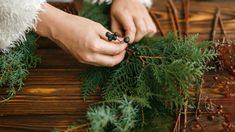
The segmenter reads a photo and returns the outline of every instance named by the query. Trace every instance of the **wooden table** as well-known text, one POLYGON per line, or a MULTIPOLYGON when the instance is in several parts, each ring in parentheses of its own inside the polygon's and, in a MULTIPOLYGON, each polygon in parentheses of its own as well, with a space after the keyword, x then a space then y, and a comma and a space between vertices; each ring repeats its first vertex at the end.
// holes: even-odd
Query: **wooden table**
MULTIPOLYGON (((91 96, 84 103, 81 93, 81 80, 79 77, 80 73, 89 66, 78 63, 76 60, 56 46, 50 41, 44 38, 43 38, 38 41, 39 46, 38 53, 42 59, 42 63, 37 68, 30 71, 30 74, 25 82, 25 85, 22 91, 18 92, 16 96, 8 102, 0 105, 0 132, 34 132, 51 131, 55 128, 59 128, 64 129, 75 122, 80 123, 86 123, 86 118, 85 114, 89 104, 97 101, 101 99, 98 92, 91 96)), ((200 40, 208 39, 210 35, 213 16, 214 15, 216 6, 220 6, 222 9, 222 13, 225 24, 225 28, 231 39, 235 40, 235 9, 233 6, 235 5, 235 1, 231 0, 223 0, 198 1, 200 0, 191 2, 190 27, 190 34, 199 33, 200 40)), ((215 103, 222 104, 224 105, 225 111, 231 114, 233 119, 233 124, 235 124, 235 97, 225 98, 219 91, 217 87, 213 87, 209 88, 204 88, 203 93, 210 97, 215 103)), ((153 10, 157 10, 157 15, 164 30, 165 33, 172 29, 169 21, 169 17, 166 12, 166 8, 167 2, 164 0, 157 0, 153 10)), ((209 125, 208 131, 211 130, 219 131, 222 129, 220 123, 215 123, 209 125)), ((180 20, 182 26, 184 21, 185 20, 180 20)), ((177 7, 182 6, 178 2, 177 7)), ((207 79, 211 77, 211 75, 207 75, 207 79)))

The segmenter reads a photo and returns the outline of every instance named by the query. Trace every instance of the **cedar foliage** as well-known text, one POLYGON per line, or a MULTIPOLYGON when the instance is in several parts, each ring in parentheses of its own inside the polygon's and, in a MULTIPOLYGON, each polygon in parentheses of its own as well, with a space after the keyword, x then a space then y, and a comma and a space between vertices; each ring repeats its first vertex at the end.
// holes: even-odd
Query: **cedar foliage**
MULTIPOLYGON (((83 73, 84 80, 82 87, 82 91, 85 98, 95 91, 96 88, 101 88, 103 93, 104 103, 102 106, 92 107, 87 114, 88 118, 91 122, 91 131, 119 131, 123 132, 132 131, 170 131, 177 111, 182 108, 185 104, 186 99, 189 100, 189 106, 194 106, 193 102, 193 98, 189 91, 198 87, 194 87, 202 82, 204 72, 211 69, 213 67, 206 66, 207 62, 215 58, 216 54, 214 50, 205 47, 205 45, 210 45, 210 42, 202 42, 201 44, 197 42, 197 35, 189 37, 183 39, 179 39, 170 32, 166 37, 162 37, 146 38, 135 44, 140 52, 140 57, 132 54, 126 54, 126 58, 118 65, 112 68, 94 67, 83 73), (127 112, 128 106, 118 107, 119 103, 116 103, 125 100, 132 102, 132 109, 138 107, 139 110, 134 111, 137 117, 133 118, 126 115, 134 113, 116 113, 116 111, 123 111, 127 112), (126 118, 130 121, 136 119, 138 116, 139 120, 134 122, 134 127, 129 127, 125 130, 125 121, 121 118, 126 118), (120 122, 115 122, 118 118, 120 122)), ((91 5, 86 3, 82 12, 81 15, 97 22, 102 23, 105 27, 110 28, 110 19, 108 14, 110 7, 106 5, 96 6, 98 5, 91 5)))
POLYGON ((35 53, 37 48, 35 41, 36 41, 36 35, 33 33, 28 33, 26 36, 26 41, 22 43, 21 43, 10 51, 6 53, 1 53, 0 56, 0 86, 1 88, 5 88, 9 98, 13 97, 16 93, 16 91, 22 90, 21 89, 24 84, 23 81, 29 73, 28 69, 35 67, 40 60, 38 56, 37 57, 35 53))

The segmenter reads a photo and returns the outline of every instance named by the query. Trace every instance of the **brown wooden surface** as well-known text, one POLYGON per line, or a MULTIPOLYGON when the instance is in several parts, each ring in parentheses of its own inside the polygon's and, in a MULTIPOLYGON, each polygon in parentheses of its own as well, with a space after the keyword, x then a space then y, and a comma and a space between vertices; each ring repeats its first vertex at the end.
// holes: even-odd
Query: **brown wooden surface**
MULTIPOLYGON (((223 21, 224 19, 225 29, 229 35, 229 38, 235 40, 235 7, 234 9, 235 1, 233 0, 191 0, 190 3, 190 26, 189 33, 192 34, 199 34, 200 41, 201 40, 208 40, 210 37, 210 33, 212 29, 212 24, 214 15, 216 11, 216 8, 219 7, 221 8, 221 13, 223 21)), ((153 10, 156 10, 159 20, 163 28, 164 32, 167 32, 172 31, 172 27, 167 10, 167 4, 168 6, 167 0, 156 0, 153 10)), ((177 6, 179 18, 181 18, 180 21, 181 25, 180 26, 183 31, 184 28, 184 19, 182 19, 184 15, 183 14, 183 10, 181 0, 174 0, 177 6)), ((221 35, 219 33, 221 32, 219 28, 218 27, 217 33, 218 31, 217 38, 221 35)))
MULTIPOLYGON (((12 99, 8 102, 0 105, 0 132, 23 132, 50 131, 56 128, 60 128, 64 129, 74 122, 82 123, 86 122, 85 114, 89 104, 101 99, 98 92, 91 96, 84 102, 80 92, 81 80, 79 77, 80 72, 88 67, 88 66, 79 63, 69 55, 60 49, 51 42, 45 39, 42 39, 38 42, 39 46, 38 53, 42 58, 42 62, 36 69, 32 69, 26 81, 23 90, 17 93, 17 96, 12 99)), ((200 33, 200 39, 208 39, 209 37, 212 25, 212 19, 215 12, 215 8, 218 6, 222 7, 222 13, 225 24, 225 28, 229 34, 229 37, 235 40, 235 9, 233 6, 235 5, 235 1, 231 0, 216 0, 204 1, 199 1, 191 2, 190 25, 189 33, 200 33)), ((226 112, 231 114, 233 119, 233 124, 235 124, 235 97, 225 98, 221 93, 217 87, 212 87, 210 88, 204 88, 203 93, 211 98, 216 103, 223 104, 226 112)), ((166 12, 166 8, 167 2, 164 0, 157 0, 154 8, 157 12, 159 20, 163 28, 164 32, 169 31, 171 28, 168 15, 166 12)), ((205 124, 209 124, 206 130, 209 131, 221 131, 221 123, 206 122, 205 124)), ((210 81, 211 75, 207 75, 210 81)), ((179 8, 182 4, 177 4, 179 8)), ((183 23, 183 19, 179 21, 183 23)))

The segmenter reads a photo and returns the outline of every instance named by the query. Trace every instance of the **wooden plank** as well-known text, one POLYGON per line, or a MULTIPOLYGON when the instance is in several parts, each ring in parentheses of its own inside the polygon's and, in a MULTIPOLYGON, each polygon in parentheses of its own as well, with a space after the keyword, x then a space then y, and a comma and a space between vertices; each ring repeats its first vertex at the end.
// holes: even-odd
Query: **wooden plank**
MULTIPOLYGON (((82 71, 86 70, 89 66, 79 63, 71 56, 55 46, 48 49, 44 47, 39 47, 38 53, 41 57, 42 61, 38 68, 30 70, 30 74, 25 82, 25 87, 24 85, 23 91, 18 92, 16 96, 8 102, 0 105, 0 131, 8 132, 17 131, 50 131, 58 127, 64 129, 66 128, 74 122, 78 120, 85 122, 85 114, 89 104, 96 102, 101 99, 100 94, 98 91, 94 94, 86 99, 85 103, 81 94, 81 79, 79 76, 82 71)), ((4 94, 3 90, 1 90, 0 94, 4 94)), ((47 43, 54 46, 52 42, 47 43)))
MULTIPOLYGON (((221 8, 221 14, 222 18, 224 21, 225 29, 228 33, 228 36, 233 40, 235 40, 235 8, 233 8, 234 2, 234 1, 230 0, 222 1, 215 0, 207 1, 195 1, 195 0, 190 2, 191 6, 190 7, 190 19, 189 17, 190 23, 190 28, 189 33, 191 34, 195 34, 199 33, 199 36, 200 40, 207 40, 209 39, 214 15, 216 10, 216 6, 221 8)), ((172 31, 172 29, 169 16, 167 10, 167 4, 166 0, 156 0, 153 10, 156 10, 157 17, 161 24, 164 31, 168 32, 172 31)), ((174 1, 179 12, 178 15, 180 19, 179 21, 181 26, 179 27, 185 27, 181 25, 183 25, 185 21, 183 18, 184 18, 183 14, 182 1, 180 0, 174 0, 174 1)), ((220 29, 217 30, 218 34, 222 33, 221 32, 220 29)), ((217 39, 219 38, 218 36, 217 39)))

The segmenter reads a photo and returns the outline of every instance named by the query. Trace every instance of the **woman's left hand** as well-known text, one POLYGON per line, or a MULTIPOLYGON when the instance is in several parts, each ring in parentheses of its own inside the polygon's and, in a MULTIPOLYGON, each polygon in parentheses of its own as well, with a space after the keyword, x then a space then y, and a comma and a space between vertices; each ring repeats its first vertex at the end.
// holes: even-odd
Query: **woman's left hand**
POLYGON ((156 27, 148 11, 145 6, 141 3, 140 4, 140 0, 113 0, 112 6, 111 9, 111 27, 113 32, 117 32, 122 36, 126 36, 130 37, 130 42, 136 42, 140 40, 145 36, 153 36, 157 31, 156 27))

